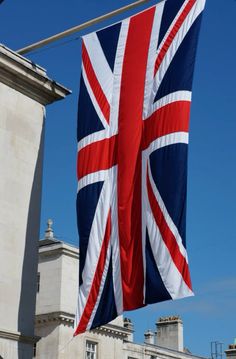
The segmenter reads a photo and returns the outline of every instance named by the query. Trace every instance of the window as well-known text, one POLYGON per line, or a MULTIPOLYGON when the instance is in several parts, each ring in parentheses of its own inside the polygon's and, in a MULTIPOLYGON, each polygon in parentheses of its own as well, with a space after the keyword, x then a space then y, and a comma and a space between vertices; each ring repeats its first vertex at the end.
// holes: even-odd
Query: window
POLYGON ((84 358, 89 359, 97 359, 97 343, 90 341, 86 341, 86 357, 84 358))
POLYGON ((40 288, 40 274, 38 271, 37 276, 37 292, 39 292, 40 288))
POLYGON ((33 348, 33 356, 35 359, 36 355, 36 343, 34 343, 33 348))

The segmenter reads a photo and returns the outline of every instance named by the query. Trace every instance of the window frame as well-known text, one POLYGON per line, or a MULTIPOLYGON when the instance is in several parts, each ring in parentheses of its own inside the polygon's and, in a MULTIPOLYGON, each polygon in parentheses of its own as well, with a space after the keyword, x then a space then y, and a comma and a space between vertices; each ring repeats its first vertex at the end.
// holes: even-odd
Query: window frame
POLYGON ((85 359, 98 359, 98 343, 95 341, 88 339, 86 339, 85 346, 85 359), (86 346, 90 344, 92 346, 94 346, 94 350, 93 348, 88 348, 90 347, 86 346), (93 354, 93 356, 88 356, 88 354, 93 354))

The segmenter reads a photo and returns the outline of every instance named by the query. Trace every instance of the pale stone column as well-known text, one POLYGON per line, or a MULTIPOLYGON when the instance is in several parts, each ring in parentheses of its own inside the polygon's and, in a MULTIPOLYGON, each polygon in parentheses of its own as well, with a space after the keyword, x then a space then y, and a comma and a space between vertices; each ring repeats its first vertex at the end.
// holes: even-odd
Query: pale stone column
POLYGON ((34 324, 36 293, 37 261, 40 216, 42 171, 43 139, 45 110, 44 106, 65 97, 70 91, 48 78, 45 70, 0 44, 0 355, 4 358, 33 358, 33 345, 37 339, 34 335, 34 324))
POLYGON ((183 342, 183 323, 179 316, 172 316, 170 317, 159 318, 158 322, 156 323, 157 331, 157 345, 162 347, 171 349, 183 352, 184 347, 183 342))
POLYGON ((147 330, 144 334, 145 341, 143 341, 147 344, 154 344, 154 334, 151 330, 147 330))

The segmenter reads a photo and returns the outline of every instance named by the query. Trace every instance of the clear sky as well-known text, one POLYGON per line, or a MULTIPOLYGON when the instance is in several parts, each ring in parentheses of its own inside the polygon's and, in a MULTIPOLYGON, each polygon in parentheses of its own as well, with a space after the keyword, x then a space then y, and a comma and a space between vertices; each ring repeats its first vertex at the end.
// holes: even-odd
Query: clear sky
MULTIPOLYGON (((143 331, 149 328, 154 330, 154 323, 159 316, 180 314, 184 322, 185 334, 185 345, 195 354, 210 356, 210 341, 222 341, 224 350, 236 336, 236 299, 236 267, 235 263, 236 249, 236 145, 235 141, 236 131, 235 107, 236 103, 236 0, 207 0, 198 49, 194 79, 189 155, 187 228, 187 239, 189 260, 195 294, 193 298, 156 304, 137 311, 126 313, 133 321, 136 329, 135 337, 137 341, 143 341, 143 331)), ((55 233, 58 238, 78 246, 75 208, 76 190, 76 124, 81 58, 81 42, 79 36, 100 28, 96 26, 27 56, 31 60, 47 69, 48 75, 72 90, 73 94, 63 101, 50 105, 47 110, 41 228, 42 238, 47 218, 53 218, 55 233)), ((129 3, 129 0, 85 0, 59 0, 55 1, 5 0, 0 7, 0 42, 15 50, 129 3)), ((133 10, 100 25, 102 27, 130 15, 133 10)))

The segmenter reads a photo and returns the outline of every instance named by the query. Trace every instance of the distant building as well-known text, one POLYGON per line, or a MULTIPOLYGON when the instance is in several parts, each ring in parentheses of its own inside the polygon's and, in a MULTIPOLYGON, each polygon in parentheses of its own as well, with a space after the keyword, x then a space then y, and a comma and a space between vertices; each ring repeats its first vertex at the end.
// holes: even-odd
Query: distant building
POLYGON ((35 348, 35 357, 42 359, 61 359, 63 358, 100 359, 188 359, 200 358, 184 350, 183 337, 183 323, 179 317, 160 318, 156 324, 157 331, 153 332, 149 330, 144 333, 144 344, 133 343, 133 334, 134 331, 132 322, 128 319, 121 316, 110 323, 98 329, 77 336, 73 339, 73 326, 76 306, 79 256, 79 249, 56 239, 54 236, 52 228, 52 222, 48 220, 48 227, 45 233, 45 238, 39 242, 39 254, 36 313, 35 324, 35 335, 41 337, 35 348))
POLYGON ((227 350, 225 350, 226 356, 227 359, 236 359, 236 338, 234 341, 234 344, 230 344, 227 350))

